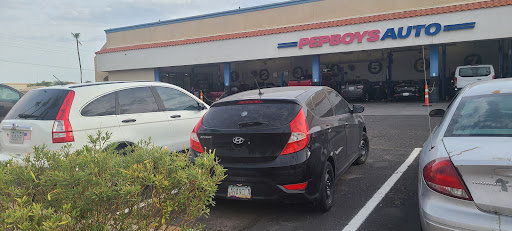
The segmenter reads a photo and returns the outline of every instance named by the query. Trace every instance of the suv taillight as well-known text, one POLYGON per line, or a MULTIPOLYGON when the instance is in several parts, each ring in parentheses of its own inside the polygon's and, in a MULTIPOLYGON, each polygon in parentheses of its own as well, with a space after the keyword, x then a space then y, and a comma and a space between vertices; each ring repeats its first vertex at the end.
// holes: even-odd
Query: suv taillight
POLYGON ((75 91, 69 91, 65 99, 62 104, 58 114, 54 122, 52 132, 52 137, 53 143, 60 143, 73 142, 74 138, 72 129, 71 125, 69 121, 69 114, 72 103, 75 95, 75 91))
POLYGON ((204 117, 203 115, 203 118, 201 118, 194 128, 190 136, 190 144, 192 149, 200 153, 204 153, 204 150, 200 143, 197 133, 199 129, 202 125, 202 121, 204 117))
POLYGON ((428 187, 433 190, 437 192, 442 194, 460 199, 467 200, 473 200, 470 194, 463 181, 460 177, 453 164, 450 159, 445 157, 436 159, 428 163, 423 169, 423 177, 428 187))
POLYGON ((309 141, 309 135, 310 137, 308 126, 305 115, 302 108, 295 118, 290 124, 291 131, 291 135, 287 144, 281 153, 283 155, 293 153, 301 150, 306 147, 309 141))
POLYGON ((457 77, 454 77, 454 85, 456 89, 457 87, 457 77))

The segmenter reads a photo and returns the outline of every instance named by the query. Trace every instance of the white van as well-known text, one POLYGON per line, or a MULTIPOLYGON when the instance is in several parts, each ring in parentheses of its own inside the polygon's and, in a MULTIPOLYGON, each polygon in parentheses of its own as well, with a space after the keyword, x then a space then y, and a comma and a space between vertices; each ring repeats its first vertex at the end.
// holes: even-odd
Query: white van
POLYGON ((455 89, 459 90, 467 85, 478 81, 489 80, 495 79, 495 73, 492 65, 473 65, 471 66, 460 66, 456 68, 454 81, 454 85, 455 89))

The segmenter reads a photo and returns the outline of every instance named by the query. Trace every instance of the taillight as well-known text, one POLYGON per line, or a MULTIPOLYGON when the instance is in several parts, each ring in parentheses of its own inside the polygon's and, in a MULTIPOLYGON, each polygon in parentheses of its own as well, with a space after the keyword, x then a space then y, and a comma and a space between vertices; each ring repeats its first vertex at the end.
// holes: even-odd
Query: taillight
POLYGON ((190 144, 192 149, 200 153, 204 153, 204 150, 200 143, 197 133, 199 129, 202 125, 202 122, 203 118, 201 118, 194 128, 190 136, 190 144))
POLYGON ((494 76, 493 74, 492 79, 495 79, 495 75, 494 76))
POLYGON ((449 196, 465 200, 473 200, 470 194, 459 175, 450 159, 448 158, 438 158, 428 163, 423 169, 423 177, 428 187, 433 190, 439 193, 449 196))
POLYGON ((457 77, 455 77, 454 80, 454 85, 456 89, 457 87, 457 77))
POLYGON ((69 121, 69 112, 75 95, 75 91, 69 91, 65 99, 62 104, 58 114, 54 122, 52 132, 52 137, 53 143, 60 143, 73 142, 74 138, 72 129, 71 125, 69 121))
POLYGON ((308 127, 305 115, 302 108, 293 121, 290 123, 291 133, 289 140, 287 144, 281 153, 283 155, 293 153, 301 150, 306 147, 309 141, 309 136, 310 136, 308 127))
POLYGON ((287 185, 283 185, 283 189, 284 188, 288 190, 302 190, 306 189, 306 188, 308 184, 308 182, 304 182, 304 183, 291 184, 287 185))

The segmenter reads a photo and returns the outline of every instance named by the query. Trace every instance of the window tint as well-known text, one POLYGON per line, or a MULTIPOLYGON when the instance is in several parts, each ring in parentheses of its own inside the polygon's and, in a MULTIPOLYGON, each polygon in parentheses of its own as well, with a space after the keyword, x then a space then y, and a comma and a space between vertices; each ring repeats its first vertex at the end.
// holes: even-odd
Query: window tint
POLYGON ((334 115, 333 110, 330 103, 324 90, 318 92, 311 97, 310 107, 313 107, 313 112, 316 116, 321 117, 329 117, 334 115))
POLYGON ((57 89, 37 89, 30 91, 20 99, 10 111, 5 119, 18 119, 22 117, 27 120, 55 120, 56 117, 64 100, 68 94, 69 90, 57 89))
POLYGON ((296 117, 302 107, 296 103, 279 101, 264 101, 264 103, 250 104, 218 104, 211 107, 203 119, 203 126, 210 128, 227 129, 248 129, 277 127, 287 125, 296 117))
POLYGON ((178 90, 170 88, 164 87, 156 87, 156 89, 161 98, 165 108, 165 110, 169 111, 182 110, 198 110, 198 102, 189 96, 182 92, 178 90))
POLYGON ((5 102, 15 103, 20 99, 20 95, 15 91, 9 88, 5 87, 0 87, 0 101, 5 102))
POLYGON ((464 97, 458 106, 451 120, 447 131, 446 136, 512 136, 512 94, 497 94, 493 95, 464 97))
POLYGON ((464 77, 478 77, 487 76, 491 74, 491 70, 490 67, 467 67, 463 68, 460 68, 459 71, 459 76, 464 77))
POLYGON ((136 88, 124 90, 119 91, 118 93, 120 109, 120 114, 126 114, 141 113, 154 112, 158 111, 158 107, 156 103, 155 99, 149 87, 139 87, 141 88, 136 88))
POLYGON ((334 111, 335 115, 341 115, 350 112, 349 105, 337 92, 331 90, 327 92, 329 101, 333 106, 334 111))
POLYGON ((105 95, 98 98, 93 101, 83 108, 82 112, 81 112, 83 116, 97 116, 114 115, 116 114, 115 99, 115 93, 111 93, 106 95, 105 95))

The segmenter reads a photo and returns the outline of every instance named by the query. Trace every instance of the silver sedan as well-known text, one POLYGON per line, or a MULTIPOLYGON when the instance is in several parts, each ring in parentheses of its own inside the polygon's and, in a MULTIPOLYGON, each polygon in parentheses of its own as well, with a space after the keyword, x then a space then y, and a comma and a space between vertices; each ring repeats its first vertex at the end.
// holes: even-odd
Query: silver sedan
POLYGON ((434 130, 430 137, 425 143, 420 155, 419 166, 419 185, 418 192, 421 223, 423 230, 512 230, 512 79, 500 79, 481 82, 465 87, 451 103, 446 110, 436 109, 430 112, 431 117, 443 117, 442 121, 434 130))

